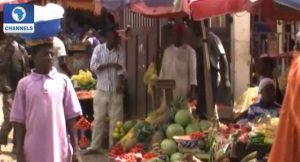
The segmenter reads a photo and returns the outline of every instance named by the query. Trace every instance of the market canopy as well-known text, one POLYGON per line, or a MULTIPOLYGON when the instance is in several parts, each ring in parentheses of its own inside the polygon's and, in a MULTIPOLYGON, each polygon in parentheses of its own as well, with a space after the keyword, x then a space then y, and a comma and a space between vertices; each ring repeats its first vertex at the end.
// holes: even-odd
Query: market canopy
POLYGON ((13 4, 26 3, 30 1, 31 0, 0 0, 0 12, 4 11, 3 10, 4 3, 5 4, 13 4))
POLYGON ((236 12, 243 11, 244 9, 245 0, 222 0, 222 3, 220 3, 220 0, 191 0, 193 1, 187 0, 152 0, 150 4, 150 0, 140 0, 139 2, 130 4, 130 8, 132 11, 140 13, 146 16, 157 17, 178 17, 188 15, 190 15, 193 19, 198 20, 204 19, 210 17, 236 12))
POLYGON ((300 20, 300 12, 294 9, 298 8, 299 11, 300 5, 300 1, 296 0, 247 0, 245 4, 245 10, 255 14, 260 14, 263 18, 267 19, 280 20, 292 21, 296 20, 300 20), (295 5, 292 7, 290 6, 295 5))
POLYGON ((222 0, 222 2, 219 0, 159 0, 152 0, 152 3, 149 3, 150 0, 139 0, 138 2, 134 2, 130 3, 129 8, 133 11, 142 14, 146 16, 157 17, 175 17, 187 15, 190 15, 192 19, 196 20, 200 20, 211 17, 244 11, 247 11, 254 14, 259 14, 263 17, 267 19, 271 19, 276 20, 276 19, 289 21, 296 20, 300 20, 300 0, 222 0))
POLYGON ((281 5, 286 6, 295 10, 296 10, 300 11, 300 1, 298 0, 274 0, 275 2, 281 5))
POLYGON ((222 2, 219 1, 221 0, 191 0, 190 4, 191 16, 194 20, 200 20, 206 18, 228 14, 238 12, 245 10, 244 5, 245 7, 245 0, 222 0, 222 2))
POLYGON ((161 0, 160 2, 154 3, 149 3, 148 0, 141 0, 141 1, 134 3, 130 4, 129 8, 134 12, 136 12, 142 14, 146 16, 155 17, 165 18, 174 17, 181 17, 186 15, 190 13, 189 7, 188 0, 174 0, 178 2, 177 6, 174 6, 173 0, 172 0, 171 1, 173 3, 168 3, 170 0, 161 0), (164 5, 159 5, 159 4, 163 4, 164 5))

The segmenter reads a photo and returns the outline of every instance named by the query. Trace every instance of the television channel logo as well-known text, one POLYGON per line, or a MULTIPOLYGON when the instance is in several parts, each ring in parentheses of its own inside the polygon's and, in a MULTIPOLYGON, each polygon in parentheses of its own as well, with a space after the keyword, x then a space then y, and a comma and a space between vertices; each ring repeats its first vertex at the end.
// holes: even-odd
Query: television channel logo
POLYGON ((4 19, 3 26, 3 31, 4 33, 15 34, 27 34, 34 33, 34 5, 30 4, 6 4, 5 3, 4 8, 3 21, 4 19))

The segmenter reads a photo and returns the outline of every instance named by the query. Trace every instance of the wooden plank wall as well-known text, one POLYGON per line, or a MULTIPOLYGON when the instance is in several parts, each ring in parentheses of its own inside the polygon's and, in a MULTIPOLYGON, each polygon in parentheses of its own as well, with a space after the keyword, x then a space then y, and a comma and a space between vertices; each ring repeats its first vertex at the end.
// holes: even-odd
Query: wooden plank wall
POLYGON ((127 41, 123 41, 127 57, 126 61, 127 67, 128 76, 127 89, 125 96, 125 118, 142 118, 146 116, 146 114, 153 110, 151 98, 147 93, 147 89, 143 81, 143 76, 146 71, 148 66, 152 61, 156 61, 158 52, 159 38, 159 20, 157 19, 145 17, 139 14, 132 12, 128 10, 124 10, 123 13, 124 13, 122 22, 124 27, 130 26, 132 30, 129 35, 129 39, 127 41))

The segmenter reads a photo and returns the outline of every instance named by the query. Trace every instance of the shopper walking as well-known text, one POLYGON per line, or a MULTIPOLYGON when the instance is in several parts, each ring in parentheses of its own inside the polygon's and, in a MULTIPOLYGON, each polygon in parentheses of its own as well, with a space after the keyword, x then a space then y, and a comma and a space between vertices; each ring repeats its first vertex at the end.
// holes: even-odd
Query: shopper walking
POLYGON ((14 100, 10 120, 13 122, 16 136, 17 162, 70 162, 72 158, 72 152, 74 152, 73 156, 73 160, 77 160, 79 159, 77 139, 77 134, 75 125, 77 116, 78 118, 81 114, 81 108, 76 94, 72 84, 69 78, 63 74, 57 72, 57 70, 53 67, 55 51, 54 50, 52 41, 33 46, 32 48, 31 55, 35 65, 35 69, 32 70, 31 74, 27 76, 19 81, 14 100))
POLYGON ((0 145, 8 145, 8 136, 12 129, 12 125, 10 121, 9 117, 11 109, 14 93, 16 89, 18 81, 23 77, 24 77, 29 70, 29 64, 27 52, 23 46, 18 43, 13 35, 7 35, 3 43, 0 47, 0 92, 3 93, 3 105, 2 109, 4 118, 4 120, 1 126, 0 133, 0 145))

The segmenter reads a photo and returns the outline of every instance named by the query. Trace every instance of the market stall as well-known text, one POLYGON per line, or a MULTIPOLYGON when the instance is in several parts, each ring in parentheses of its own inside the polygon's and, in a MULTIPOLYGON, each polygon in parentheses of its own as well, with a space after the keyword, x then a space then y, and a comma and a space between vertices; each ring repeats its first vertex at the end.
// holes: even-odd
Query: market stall
POLYGON ((126 121, 124 124, 118 122, 116 125, 115 131, 113 135, 116 141, 116 145, 110 149, 109 156, 112 161, 177 161, 182 160, 189 161, 188 158, 192 157, 198 160, 202 159, 206 160, 210 157, 208 153, 210 148, 209 137, 210 122, 203 120, 199 120, 192 116, 191 110, 192 104, 186 104, 182 98, 176 98, 167 105, 163 101, 158 109, 152 112, 144 119, 135 119, 126 121))
MULTIPOLYGON (((193 116, 191 112, 187 112, 183 105, 178 106, 178 100, 176 99, 168 105, 162 106, 166 108, 161 110, 161 107, 154 112, 148 115, 147 119, 132 120, 117 124, 114 136, 117 142, 115 146, 111 149, 110 154, 112 161, 119 161, 132 159, 128 161, 164 161, 165 159, 182 160, 187 160, 188 155, 192 155, 199 160, 205 160, 218 161, 227 158, 238 161, 245 160, 246 158, 263 160, 270 150, 275 131, 278 124, 278 118, 273 118, 267 117, 259 119, 255 122, 248 123, 248 125, 225 124, 221 124, 218 119, 218 109, 212 109, 211 114, 212 120, 209 125, 209 129, 204 129, 195 124, 204 121, 198 121, 193 116), (151 117, 161 125, 167 125, 159 129, 152 128, 155 123, 151 119, 151 117), (160 138, 159 142, 152 141, 156 132, 160 138), (191 127, 195 128, 192 132, 185 131, 191 127), (183 119, 176 119, 177 116, 184 116, 183 119), (165 111, 168 114, 174 113, 175 115, 166 116, 165 111), (206 144, 206 148, 202 146, 204 140, 206 144), (181 120, 192 122, 181 123, 181 120), (174 110, 170 107, 179 108, 174 110), (181 114, 189 114, 185 116, 181 114), (252 153, 256 151, 260 153, 252 153), (158 114, 162 114, 160 117, 158 114), (190 124, 195 126, 189 126, 190 124)), ((182 13, 174 12, 164 6, 155 11, 155 7, 147 6, 144 4, 138 3, 130 5, 132 10, 138 12, 143 13, 148 16, 159 17, 169 17, 181 15, 182 13)), ((247 104, 255 102, 257 96, 253 95, 247 99, 247 104)), ((233 7, 232 12, 245 10, 238 7, 238 4, 245 8, 244 4, 238 3, 237 7, 233 7)), ((255 89, 249 93, 258 93, 255 89)), ((204 64, 208 66, 207 60, 204 64)), ((205 28, 203 28, 203 33, 205 33, 205 28)), ((198 10, 195 6, 194 11, 198 10)), ((207 55, 207 47, 205 51, 207 55)), ((202 19, 202 16, 197 19, 202 19)), ((231 11, 226 11, 227 13, 231 11)))

